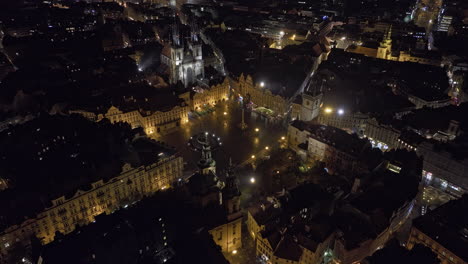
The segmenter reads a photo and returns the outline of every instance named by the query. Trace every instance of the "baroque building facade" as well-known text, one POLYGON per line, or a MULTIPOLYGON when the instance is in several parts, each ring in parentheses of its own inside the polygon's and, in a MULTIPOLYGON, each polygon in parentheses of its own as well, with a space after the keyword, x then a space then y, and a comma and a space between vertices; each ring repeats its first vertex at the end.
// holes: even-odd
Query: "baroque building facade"
POLYGON ((180 126, 183 124, 188 122, 188 117, 189 107, 184 103, 182 103, 164 111, 140 111, 140 109, 136 110, 126 111, 120 109, 116 106, 112 106, 104 113, 99 113, 78 109, 69 110, 69 113, 75 113, 80 114, 93 121, 99 121, 105 118, 109 119, 112 123, 123 122, 130 124, 132 128, 142 127, 147 135, 155 135, 157 136, 180 126))
POLYGON ((183 159, 175 154, 161 152, 159 160, 154 163, 132 167, 129 163, 124 164, 119 174, 107 181, 101 180, 92 183, 86 188, 77 189, 73 195, 64 195, 55 199, 43 210, 37 214, 35 218, 24 219, 21 223, 9 226, 0 232, 0 260, 9 253, 15 244, 28 245, 31 237, 36 237, 41 243, 46 244, 54 240, 57 232, 67 234, 73 231, 77 226, 92 223, 97 215, 104 214, 109 214, 116 210, 153 193, 167 188, 178 179, 182 177, 183 167, 183 159))
POLYGON ((212 105, 225 101, 229 100, 230 92, 230 83, 226 77, 222 83, 216 84, 204 89, 199 87, 195 92, 191 92, 189 105, 191 110, 197 110, 205 106, 212 105))
POLYGON ((289 109, 289 103, 288 99, 274 94, 268 89, 263 88, 261 83, 254 84, 252 77, 249 75, 245 76, 241 73, 237 81, 233 81, 233 90, 238 93, 238 95, 242 96, 244 100, 251 102, 260 107, 264 107, 272 110, 278 115, 282 115, 286 113, 289 109))
MULTIPOLYGON (((119 106, 115 105, 111 106, 103 112, 97 110, 97 108, 90 110, 85 109, 78 106, 72 108, 68 111, 70 114, 75 113, 97 122, 105 118, 109 119, 111 123, 124 122, 130 124, 132 128, 143 128, 146 134, 155 137, 168 133, 180 127, 189 122, 188 116, 190 111, 195 111, 206 106, 212 106, 224 101, 229 100, 230 92, 230 83, 226 77, 223 82, 217 83, 205 88, 198 86, 175 97, 177 102, 171 105, 162 107, 149 107, 145 109, 141 107, 132 106, 139 101, 132 97, 126 99, 126 101, 131 101, 130 104, 124 103, 119 106)), ((149 100, 145 98, 143 103, 151 103, 151 99, 149 100)))

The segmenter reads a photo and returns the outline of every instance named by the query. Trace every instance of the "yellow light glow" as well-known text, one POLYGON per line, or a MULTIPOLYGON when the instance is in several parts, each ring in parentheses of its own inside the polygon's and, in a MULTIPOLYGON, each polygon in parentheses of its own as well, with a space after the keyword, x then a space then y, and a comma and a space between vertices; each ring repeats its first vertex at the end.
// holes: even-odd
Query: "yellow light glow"
POLYGON ((232 254, 236 255, 234 254, 237 254, 237 250, 233 250, 232 253, 232 254))
POLYGON ((325 108, 324 112, 325 110, 325 113, 332 113, 333 111, 333 109, 331 108, 325 108))
POLYGON ((252 155, 251 158, 254 159, 255 159, 255 155, 252 155))
POLYGON ((269 147, 267 146, 264 148, 267 150, 269 150, 269 147))
POLYGON ((282 135, 281 140, 285 140, 285 137, 283 136, 282 135))
POLYGON ((251 179, 250 177, 250 182, 252 183, 256 183, 254 182, 256 181, 254 177, 252 177, 251 179))
POLYGON ((227 112, 224 112, 223 115, 227 115, 227 112))
POLYGON ((259 132, 259 128, 255 128, 255 132, 259 132))

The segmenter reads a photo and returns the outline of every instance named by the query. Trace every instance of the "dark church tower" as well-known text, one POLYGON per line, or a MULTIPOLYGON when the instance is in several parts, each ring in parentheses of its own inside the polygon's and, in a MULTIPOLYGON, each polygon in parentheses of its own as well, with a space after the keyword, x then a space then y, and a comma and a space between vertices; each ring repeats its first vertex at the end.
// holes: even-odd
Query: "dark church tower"
POLYGON ((228 215, 228 220, 232 219, 237 218, 240 212, 240 196, 241 194, 238 187, 238 180, 233 171, 233 167, 231 161, 226 175, 225 186, 222 192, 223 198, 223 203, 225 208, 228 215))

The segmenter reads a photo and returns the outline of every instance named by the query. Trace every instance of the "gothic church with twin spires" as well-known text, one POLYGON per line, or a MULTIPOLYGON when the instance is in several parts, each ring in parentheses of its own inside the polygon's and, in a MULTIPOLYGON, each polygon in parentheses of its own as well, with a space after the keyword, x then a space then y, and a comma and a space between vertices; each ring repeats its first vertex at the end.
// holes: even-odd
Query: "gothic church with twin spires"
POLYGON ((161 64, 168 66, 169 76, 169 80, 172 85, 180 81, 186 87, 197 82, 197 80, 204 78, 204 64, 202 52, 202 41, 200 37, 200 34, 195 25, 187 26, 181 24, 177 19, 172 26, 171 38, 169 42, 165 43, 164 47, 161 53, 161 64))

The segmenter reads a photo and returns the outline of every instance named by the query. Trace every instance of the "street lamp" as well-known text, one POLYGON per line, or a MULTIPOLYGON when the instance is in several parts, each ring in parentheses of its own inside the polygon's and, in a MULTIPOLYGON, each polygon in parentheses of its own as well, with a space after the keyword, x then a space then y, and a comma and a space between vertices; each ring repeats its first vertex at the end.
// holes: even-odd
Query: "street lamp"
POLYGON ((234 254, 237 254, 237 250, 233 250, 232 253, 232 254, 236 255, 234 254))
POLYGON ((259 132, 259 128, 255 128, 255 132, 259 132))
POLYGON ((261 83, 260 81, 260 87, 264 87, 265 85, 266 84, 262 81, 261 83))
POLYGON ((328 114, 333 112, 333 109, 331 108, 327 108, 329 107, 325 108, 324 112, 325 110, 325 113, 329 113, 328 114))
POLYGON ((227 112, 223 112, 223 115, 227 115, 227 112))
POLYGON ((269 150, 269 147, 267 146, 266 145, 265 150, 269 150))
POLYGON ((251 176, 250 181, 252 184, 256 182, 254 181, 256 181, 254 177, 252 177, 251 176))
POLYGON ((252 155, 251 158, 254 159, 255 159, 255 155, 252 155))
POLYGON ((344 110, 343 109, 339 109, 338 112, 339 115, 343 115, 344 114, 344 110))
POLYGON ((282 135, 281 140, 285 140, 285 137, 283 136, 282 135))

